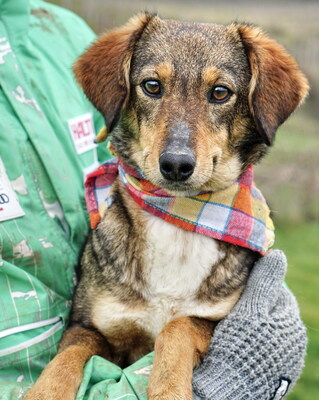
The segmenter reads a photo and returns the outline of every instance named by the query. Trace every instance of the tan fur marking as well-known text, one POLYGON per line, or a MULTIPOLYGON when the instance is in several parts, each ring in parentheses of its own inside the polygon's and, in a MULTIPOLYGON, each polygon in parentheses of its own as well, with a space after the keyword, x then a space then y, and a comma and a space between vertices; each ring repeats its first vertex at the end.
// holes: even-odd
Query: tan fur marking
POLYGON ((193 179, 200 183, 203 189, 211 190, 213 188, 216 190, 220 190, 225 188, 232 184, 237 178, 241 170, 241 163, 237 154, 231 154, 229 151, 228 134, 225 128, 218 131, 211 132, 208 128, 204 121, 198 121, 195 137, 196 137, 196 145, 195 150, 197 158, 197 164, 193 179))
POLYGON ((159 158, 164 146, 166 133, 166 128, 165 117, 161 120, 157 121, 157 123, 152 126, 152 128, 143 123, 141 124, 140 131, 141 133, 139 141, 139 145, 142 150, 140 157, 143 157, 142 162, 143 167, 146 174, 149 180, 153 182, 156 178, 159 170, 159 158))
POLYGON ((160 79, 166 80, 170 78, 173 72, 173 67, 171 64, 167 63, 162 63, 158 65, 157 65, 155 69, 155 71, 158 75, 160 79))
POLYGON ((220 72, 218 69, 211 67, 204 69, 203 73, 202 74, 203 81, 207 83, 208 84, 213 84, 220 76, 220 72))
POLYGON ((156 340, 155 347, 155 352, 153 368, 150 378, 148 390, 148 400, 171 400, 171 398, 189 400, 193 399, 192 392, 192 373, 193 369, 206 352, 209 346, 214 327, 214 323, 196 318, 188 317, 183 318, 178 318, 167 324, 156 340))

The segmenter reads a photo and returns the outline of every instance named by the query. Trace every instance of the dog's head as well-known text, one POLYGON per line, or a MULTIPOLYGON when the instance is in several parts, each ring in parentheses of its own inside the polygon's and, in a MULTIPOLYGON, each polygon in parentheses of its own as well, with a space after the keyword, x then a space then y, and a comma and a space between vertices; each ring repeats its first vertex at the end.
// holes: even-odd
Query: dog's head
POLYGON ((87 96, 103 115, 117 153, 129 164, 140 169, 153 184, 171 191, 217 190, 229 186, 249 165, 257 162, 273 142, 276 129, 283 123, 304 98, 308 90, 307 81, 295 62, 279 44, 269 38, 254 26, 233 24, 227 26, 163 20, 156 16, 141 14, 131 19, 127 24, 100 37, 78 60, 74 68, 78 80, 87 96))

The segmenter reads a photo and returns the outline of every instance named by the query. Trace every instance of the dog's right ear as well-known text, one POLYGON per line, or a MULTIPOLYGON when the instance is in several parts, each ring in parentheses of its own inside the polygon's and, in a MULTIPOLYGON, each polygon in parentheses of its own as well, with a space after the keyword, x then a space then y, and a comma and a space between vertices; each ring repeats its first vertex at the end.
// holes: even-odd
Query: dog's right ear
POLYGON ((113 30, 103 35, 92 44, 86 51, 76 62, 73 68, 75 74, 87 97, 102 114, 105 120, 108 132, 112 131, 119 119, 121 113, 129 94, 129 76, 130 64, 136 43, 151 20, 153 16, 145 13, 139 14, 132 18, 123 26, 113 30))

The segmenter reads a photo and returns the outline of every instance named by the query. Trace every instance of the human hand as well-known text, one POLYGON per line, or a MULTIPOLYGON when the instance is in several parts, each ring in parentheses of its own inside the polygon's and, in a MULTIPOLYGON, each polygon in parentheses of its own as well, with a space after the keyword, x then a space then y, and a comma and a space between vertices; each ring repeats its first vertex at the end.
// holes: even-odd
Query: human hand
POLYGON ((217 325, 209 350, 200 366, 194 370, 193 387, 196 398, 214 400, 278 400, 283 399, 296 382, 300 375, 303 367, 307 341, 305 328, 300 319, 298 305, 292 293, 283 284, 287 264, 285 255, 280 250, 273 250, 257 261, 252 271, 245 289, 239 301, 229 315, 217 325))

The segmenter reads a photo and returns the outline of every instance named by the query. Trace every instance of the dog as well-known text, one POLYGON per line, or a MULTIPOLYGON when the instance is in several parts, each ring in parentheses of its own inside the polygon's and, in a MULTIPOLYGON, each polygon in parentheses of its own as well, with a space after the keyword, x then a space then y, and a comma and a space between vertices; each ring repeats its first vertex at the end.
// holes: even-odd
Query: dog
POLYGON ((268 38, 259 28, 252 25, 235 23, 226 26, 211 24, 164 20, 155 15, 144 13, 131 18, 124 26, 103 35, 79 58, 74 67, 75 74, 87 97, 104 116, 108 132, 112 134, 112 145, 120 159, 112 167, 123 163, 122 179, 118 174, 110 190, 111 206, 100 206, 99 213, 101 219, 96 228, 91 231, 81 258, 81 276, 75 292, 70 326, 64 333, 57 356, 47 366, 34 386, 26 395, 26 400, 73 400, 81 381, 83 366, 90 357, 97 354, 123 366, 130 364, 155 348, 154 364, 148 387, 148 399, 192 399, 192 370, 206 354, 216 324, 229 313, 241 295, 252 267, 262 252, 230 240, 223 241, 197 231, 184 222, 184 228, 166 221, 173 219, 170 214, 163 218, 149 210, 148 202, 141 203, 132 187, 140 177, 149 189, 150 197, 159 189, 173 198, 183 202, 193 196, 224 193, 262 158, 273 143, 276 130, 304 99, 308 91, 307 80, 292 57, 276 42, 268 38), (123 181, 132 171, 133 177, 130 192, 123 181))

